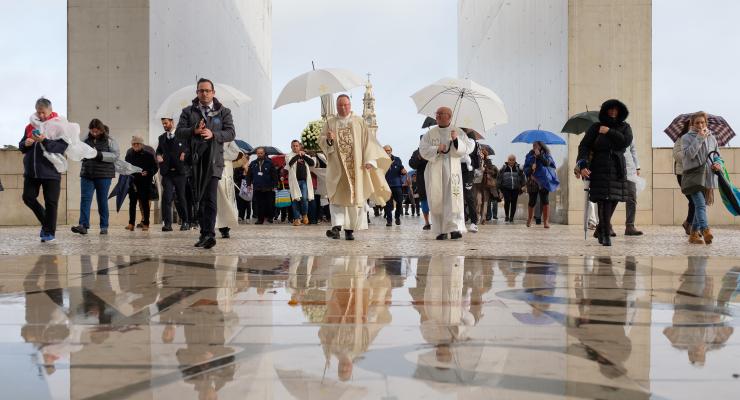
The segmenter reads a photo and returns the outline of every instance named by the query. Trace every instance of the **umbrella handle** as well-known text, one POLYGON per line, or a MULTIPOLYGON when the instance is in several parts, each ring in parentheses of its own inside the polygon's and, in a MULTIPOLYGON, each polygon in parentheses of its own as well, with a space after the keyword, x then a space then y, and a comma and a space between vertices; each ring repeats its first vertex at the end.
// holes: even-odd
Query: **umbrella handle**
POLYGON ((441 153, 442 154, 448 154, 450 151, 453 144, 453 143, 454 142, 450 141, 447 147, 447 150, 441 153))

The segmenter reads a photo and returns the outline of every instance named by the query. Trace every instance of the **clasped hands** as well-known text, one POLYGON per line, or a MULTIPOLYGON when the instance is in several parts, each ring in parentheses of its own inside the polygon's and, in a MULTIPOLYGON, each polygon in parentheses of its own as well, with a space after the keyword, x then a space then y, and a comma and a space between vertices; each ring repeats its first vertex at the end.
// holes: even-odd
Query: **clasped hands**
POLYGON ((213 133, 210 129, 206 127, 204 120, 201 119, 198 125, 195 129, 194 133, 201 136, 204 140, 209 140, 213 138, 213 133))

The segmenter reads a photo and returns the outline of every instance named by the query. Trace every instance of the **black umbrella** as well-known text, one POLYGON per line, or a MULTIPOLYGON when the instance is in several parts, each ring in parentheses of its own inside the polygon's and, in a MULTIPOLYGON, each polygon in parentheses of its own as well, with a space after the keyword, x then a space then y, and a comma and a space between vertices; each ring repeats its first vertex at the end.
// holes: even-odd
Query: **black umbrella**
POLYGON ((561 130, 564 133, 579 134, 583 133, 595 123, 599 122, 599 111, 587 111, 575 115, 569 118, 561 130))
POLYGON ((285 155, 282 151, 275 147, 271 146, 260 146, 256 148, 255 147, 254 151, 250 152, 250 154, 253 154, 256 150, 257 149, 261 147, 265 150, 265 155, 269 156, 276 155, 285 155))
POLYGON ((116 212, 120 212, 120 209, 125 199, 128 194, 133 177, 130 175, 119 175, 119 177, 116 185, 110 193, 108 199, 116 197, 116 212))
POLYGON ((435 119, 427 116, 423 123, 422 128, 423 129, 425 129, 429 127, 437 125, 437 123, 435 119))
POLYGON ((214 141, 207 141, 199 137, 193 137, 191 140, 191 157, 193 178, 192 183, 194 197, 193 201, 195 210, 199 210, 201 200, 210 182, 213 172, 213 156, 212 152, 214 151, 213 146, 214 141))
POLYGON ((481 150, 486 150, 489 156, 491 156, 495 155, 494 149, 489 145, 487 144, 479 143, 479 146, 481 150))
POLYGON ((241 150, 246 153, 250 153, 254 151, 254 148, 250 144, 245 141, 240 139, 237 139, 234 141, 236 144, 240 149, 241 150))

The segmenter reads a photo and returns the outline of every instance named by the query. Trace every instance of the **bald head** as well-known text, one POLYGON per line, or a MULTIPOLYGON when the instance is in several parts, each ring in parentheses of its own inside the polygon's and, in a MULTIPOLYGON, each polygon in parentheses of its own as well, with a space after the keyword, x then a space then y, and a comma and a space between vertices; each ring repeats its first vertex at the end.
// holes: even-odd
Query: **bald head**
POLYGON ((452 118, 452 110, 448 107, 441 107, 437 109, 435 116, 436 118, 437 125, 444 128, 449 126, 452 118))

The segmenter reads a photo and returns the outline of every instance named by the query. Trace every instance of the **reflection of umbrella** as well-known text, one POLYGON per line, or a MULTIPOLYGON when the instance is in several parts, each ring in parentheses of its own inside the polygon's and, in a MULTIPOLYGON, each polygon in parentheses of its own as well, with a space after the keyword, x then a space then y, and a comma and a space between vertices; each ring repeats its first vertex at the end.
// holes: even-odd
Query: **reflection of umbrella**
POLYGON ((424 129, 437 125, 436 119, 431 117, 426 117, 422 125, 422 129, 424 129))
POLYGON ((566 143, 561 137, 551 132, 537 129, 539 130, 531 130, 525 131, 521 133, 516 137, 512 141, 512 143, 533 143, 538 141, 545 144, 556 145, 565 145, 566 143))
POLYGON ((491 90, 469 79, 444 78, 423 88, 411 96, 417 108, 418 113, 431 117, 435 116, 437 108, 448 107, 453 110, 453 118, 452 125, 469 128, 482 132, 489 130, 495 125, 508 122, 508 117, 502 100, 491 90))
POLYGON ((301 370, 284 370, 276 368, 275 370, 282 384, 292 396, 298 399, 320 399, 361 398, 367 395, 367 389, 365 388, 321 378, 310 375, 301 370))
POLYGON ((116 197, 116 212, 120 212, 120 209, 125 199, 128 194, 129 190, 132 180, 132 176, 128 175, 119 175, 119 177, 116 185, 110 193, 108 198, 116 197))
MULTIPOLYGON (((719 146, 723 146, 728 144, 730 140, 736 136, 734 131, 723 117, 715 115, 709 114, 707 116, 707 122, 708 128, 714 135, 717 140, 719 146)), ((674 142, 680 137, 690 120, 691 114, 681 114, 675 118, 672 122, 664 131, 674 142)))
POLYGON ((245 141, 240 139, 233 140, 239 148, 241 150, 246 153, 250 153, 254 151, 254 149, 250 144, 245 141))
MULTIPOLYGON (((155 115, 158 118, 173 118, 184 108, 191 105, 196 93, 196 85, 189 85, 177 90, 168 96, 159 107, 155 115)), ((214 90, 219 101, 225 106, 231 108, 237 108, 252 100, 251 98, 237 89, 225 84, 214 83, 214 90)))
POLYGON ((584 190, 585 198, 584 211, 583 220, 584 236, 584 240, 587 240, 587 236, 589 221, 590 191, 590 180, 584 178, 584 190))
POLYGON ((708 156, 709 160, 716 162, 721 166, 721 171, 713 171, 718 178, 718 188, 725 206, 730 213, 734 216, 740 215, 740 191, 732 182, 726 169, 725 165, 718 152, 711 152, 708 156))
POLYGON ((467 127, 462 127, 461 129, 466 133, 468 137, 474 140, 481 140, 485 139, 485 137, 477 131, 473 129, 465 128, 467 127))
POLYGON ((491 146, 487 144, 479 143, 479 146, 481 150, 486 150, 486 151, 490 157, 491 156, 495 155, 495 151, 494 150, 491 146))
POLYGON ((526 313, 512 312, 512 315, 520 322, 524 324, 531 325, 546 325, 555 322, 550 316, 544 313, 537 315, 533 313, 526 313))
POLYGON ((578 134, 584 133, 589 127, 595 123, 599 122, 599 111, 587 111, 575 115, 569 118, 561 130, 561 132, 565 133, 578 134))
POLYGON ((353 88, 363 85, 363 80, 356 74, 346 69, 330 68, 310 71, 299 76, 288 82, 279 95, 274 107, 276 109, 286 104, 303 102, 311 99, 329 94, 347 91, 353 88))

